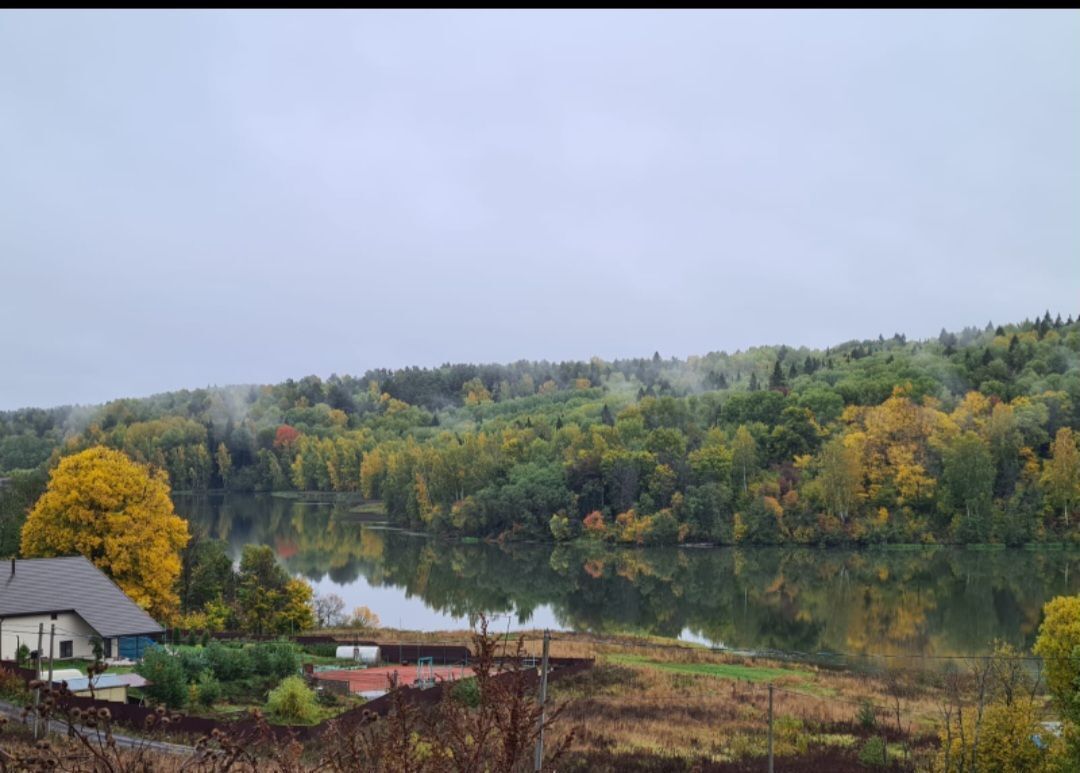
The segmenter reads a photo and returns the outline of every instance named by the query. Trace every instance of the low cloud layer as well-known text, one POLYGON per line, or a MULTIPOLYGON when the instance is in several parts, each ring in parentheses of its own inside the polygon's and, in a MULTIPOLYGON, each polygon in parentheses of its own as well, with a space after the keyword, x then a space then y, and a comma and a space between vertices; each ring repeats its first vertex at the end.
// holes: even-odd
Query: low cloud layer
POLYGON ((474 12, 0 13, 0 409, 104 400, 171 389, 440 362, 691 354, 770 343, 817 345, 898 332, 921 338, 946 327, 1018 320, 1042 311, 1080 312, 1080 12, 787 12, 474 12))

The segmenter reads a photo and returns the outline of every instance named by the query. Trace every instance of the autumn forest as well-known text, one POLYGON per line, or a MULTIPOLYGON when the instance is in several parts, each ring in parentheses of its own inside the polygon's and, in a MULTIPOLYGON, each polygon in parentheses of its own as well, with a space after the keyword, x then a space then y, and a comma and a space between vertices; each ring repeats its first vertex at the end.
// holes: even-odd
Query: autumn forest
POLYGON ((718 543, 723 544, 1024 543, 1075 540, 1080 506, 1080 322, 1047 313, 1018 324, 972 328, 923 341, 908 341, 903 335, 848 342, 823 350, 766 346, 681 360, 661 358, 469 365, 370 371, 362 376, 309 377, 273 385, 186 390, 92 407, 32 408, 0 414, 0 554, 18 537, 22 514, 44 488, 46 471, 61 457, 102 444, 166 472, 173 490, 335 491, 381 501, 391 522, 447 536, 544 540, 592 539, 631 544, 718 543))

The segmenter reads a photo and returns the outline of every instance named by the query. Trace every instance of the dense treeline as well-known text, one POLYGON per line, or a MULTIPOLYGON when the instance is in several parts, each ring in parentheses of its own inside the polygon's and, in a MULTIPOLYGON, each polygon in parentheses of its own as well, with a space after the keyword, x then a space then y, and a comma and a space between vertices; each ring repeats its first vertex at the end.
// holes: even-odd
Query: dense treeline
POLYGON ((0 469, 31 468, 90 445, 106 444, 166 470, 175 489, 298 490, 356 491, 384 501, 392 521, 454 534, 570 538, 580 535, 623 542, 778 542, 991 541, 1014 543, 1074 536, 1080 492, 1080 460, 1074 431, 1080 429, 1080 323, 1047 315, 1016 325, 942 333, 936 340, 909 342, 901 335, 817 350, 765 346, 734 354, 713 353, 683 361, 659 357, 630 360, 411 368, 323 379, 312 376, 271 386, 180 391, 141 400, 118 400, 96 409, 34 409, 0 414, 0 469))

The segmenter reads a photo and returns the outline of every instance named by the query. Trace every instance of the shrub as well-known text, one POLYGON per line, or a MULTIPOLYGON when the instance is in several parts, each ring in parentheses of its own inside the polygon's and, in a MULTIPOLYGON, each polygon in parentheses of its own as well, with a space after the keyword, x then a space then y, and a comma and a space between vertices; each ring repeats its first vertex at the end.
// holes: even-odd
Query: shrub
POLYGON ((864 743, 859 752, 859 760, 862 765, 869 767, 884 767, 887 763, 886 755, 887 751, 885 744, 882 738, 878 737, 872 737, 864 743))
POLYGON ((315 643, 304 645, 303 650, 312 655, 319 657, 336 657, 337 645, 336 641, 328 643, 315 643))
POLYGON ((0 669, 0 695, 14 700, 21 701, 28 693, 23 680, 17 676, 14 672, 6 669, 0 669))
POLYGON ((298 661, 296 653, 292 645, 283 643, 257 644, 246 649, 246 654, 249 659, 252 672, 261 676, 269 676, 284 677, 295 674, 298 668, 298 661))
POLYGON ((146 696, 155 701, 164 704, 170 708, 179 708, 184 704, 187 692, 185 675, 179 659, 168 653, 163 647, 156 646, 148 649, 143 655, 143 659, 136 667, 136 672, 150 682, 143 689, 146 696))
POLYGON ((204 671, 200 676, 197 683, 197 698, 199 703, 206 707, 210 707, 220 699, 222 691, 220 682, 208 671, 204 671))
POLYGON ((178 654, 178 658, 185 677, 186 681, 191 682, 196 681, 209 667, 204 650, 191 648, 192 649, 181 649, 178 654))
POLYGON ((316 695, 317 701, 319 705, 329 707, 336 707, 342 704, 338 696, 329 690, 325 689, 317 691, 316 695))
POLYGON ((868 700, 864 700, 860 705, 856 718, 857 722, 863 729, 872 730, 876 725, 876 712, 872 703, 868 700))
POLYGON ((308 688, 302 678, 295 676, 286 677, 269 695, 266 707, 270 715, 284 722, 308 724, 314 723, 318 715, 316 699, 314 692, 308 688))
POLYGON ((480 693, 479 686, 476 679, 472 679, 462 680, 456 683, 452 689, 452 695, 455 700, 470 708, 474 708, 480 705, 480 693))
POLYGON ((248 676, 253 671, 247 654, 241 649, 224 645, 213 641, 205 650, 205 656, 209 666, 216 678, 223 682, 239 680, 248 676))

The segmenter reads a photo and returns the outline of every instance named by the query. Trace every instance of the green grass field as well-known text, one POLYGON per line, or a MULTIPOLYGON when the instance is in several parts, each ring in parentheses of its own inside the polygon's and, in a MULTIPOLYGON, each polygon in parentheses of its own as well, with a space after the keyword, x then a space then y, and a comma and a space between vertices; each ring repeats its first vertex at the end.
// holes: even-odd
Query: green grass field
POLYGON ((706 676, 725 679, 736 679, 757 682, 765 682, 794 677, 807 678, 811 675, 807 672, 798 670, 727 664, 693 663, 656 661, 643 656, 624 654, 612 654, 604 657, 610 662, 620 665, 643 667, 684 674, 706 676))

